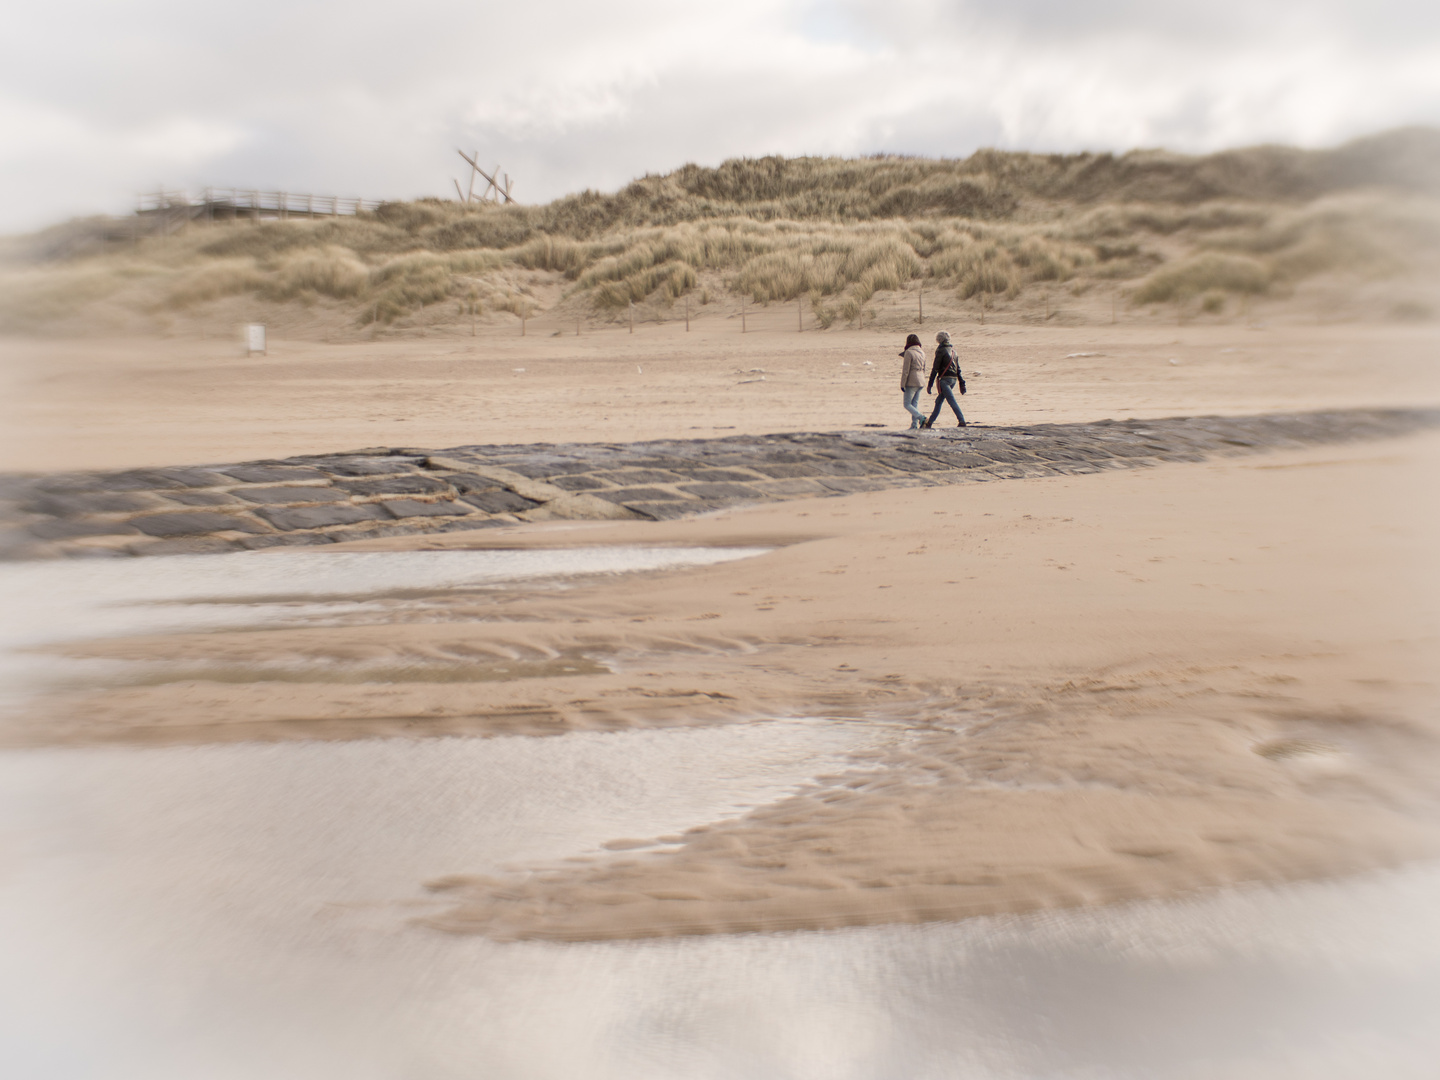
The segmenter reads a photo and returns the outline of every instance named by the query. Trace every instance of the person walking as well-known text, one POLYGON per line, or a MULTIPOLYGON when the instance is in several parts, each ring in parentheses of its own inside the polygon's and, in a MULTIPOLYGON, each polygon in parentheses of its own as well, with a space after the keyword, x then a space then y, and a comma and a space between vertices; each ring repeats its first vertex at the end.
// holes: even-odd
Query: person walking
POLYGON ((925 415, 917 406, 920 393, 925 384, 925 362, 923 350, 919 337, 913 333, 908 336, 904 350, 899 354, 902 359, 902 390, 904 407, 912 417, 910 430, 916 430, 924 426, 925 415))
POLYGON ((954 393, 957 387, 962 395, 967 392, 956 353, 947 332, 941 331, 936 336, 937 344, 927 386, 927 396, 938 386, 939 394, 931 414, 923 423, 921 427, 930 428, 938 418, 944 404, 948 402, 958 419, 958 426, 964 428, 967 424, 954 393))

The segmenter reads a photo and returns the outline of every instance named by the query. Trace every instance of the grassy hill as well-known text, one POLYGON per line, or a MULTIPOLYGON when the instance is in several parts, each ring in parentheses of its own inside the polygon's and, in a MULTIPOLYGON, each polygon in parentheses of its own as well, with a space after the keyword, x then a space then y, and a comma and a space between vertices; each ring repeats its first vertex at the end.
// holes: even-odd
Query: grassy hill
POLYGON ((1262 145, 1197 157, 1150 150, 1121 154, 1045 155, 984 150, 959 161, 900 157, 743 159, 640 178, 616 193, 580 192, 541 206, 499 206, 438 200, 392 203, 353 218, 205 225, 66 258, 46 257, 59 231, 13 242, 0 289, 0 329, 15 332, 179 328, 259 318, 303 334, 307 326, 326 336, 469 326, 472 318, 608 319, 637 305, 643 317, 661 317, 684 296, 698 309, 711 304, 801 302, 822 326, 862 320, 877 297, 923 283, 934 298, 996 313, 1029 311, 1036 286, 1075 296, 1098 290, 1139 308, 1161 303, 1221 314, 1239 297, 1279 296, 1316 275, 1345 274, 1369 280, 1432 274, 1440 239, 1440 130, 1411 128, 1362 139, 1328 151, 1262 145))

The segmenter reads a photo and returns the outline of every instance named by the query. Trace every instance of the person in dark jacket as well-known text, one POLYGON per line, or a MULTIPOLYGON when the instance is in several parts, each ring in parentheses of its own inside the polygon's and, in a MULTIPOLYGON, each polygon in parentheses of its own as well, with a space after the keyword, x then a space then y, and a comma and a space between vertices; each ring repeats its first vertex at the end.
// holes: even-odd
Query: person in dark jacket
POLYGON ((968 426, 955 395, 957 385, 962 395, 966 390, 957 355, 947 332, 941 331, 936 336, 937 344, 927 386, 927 394, 932 394, 938 385, 939 394, 930 417, 922 425, 930 429, 938 418, 944 404, 948 402, 958 420, 958 427, 968 426))

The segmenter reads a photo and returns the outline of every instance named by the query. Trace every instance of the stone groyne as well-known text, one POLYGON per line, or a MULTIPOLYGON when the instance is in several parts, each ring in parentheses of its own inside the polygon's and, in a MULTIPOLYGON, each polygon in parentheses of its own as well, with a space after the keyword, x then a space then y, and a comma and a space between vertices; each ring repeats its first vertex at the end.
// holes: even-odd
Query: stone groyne
POLYGON ((447 449, 381 448, 233 464, 0 476, 0 558, 106 557, 228 552, 282 545, 314 545, 371 537, 505 527, 519 522, 555 519, 667 519, 745 504, 839 495, 874 490, 1082 473, 1391 436, 1440 425, 1438 410, 1348 410, 1240 417, 1198 417, 936 430, 804 433, 625 443, 470 446, 447 449))

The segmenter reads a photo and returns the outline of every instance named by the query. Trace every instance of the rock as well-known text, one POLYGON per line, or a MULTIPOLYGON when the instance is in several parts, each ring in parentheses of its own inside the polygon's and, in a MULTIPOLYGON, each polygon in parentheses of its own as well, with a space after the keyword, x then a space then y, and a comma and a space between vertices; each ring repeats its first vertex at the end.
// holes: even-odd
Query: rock
POLYGON ((327 474, 315 468, 299 466, 261 465, 238 465, 219 470, 228 476, 247 483, 266 484, 313 479, 318 480, 330 479, 327 474))
POLYGON ((378 479, 337 480, 339 486, 353 495, 362 496, 401 494, 416 495, 450 493, 453 488, 443 480, 417 473, 378 479))
POLYGON ((130 519, 129 523, 147 535, 165 538, 200 535, 225 531, 256 533, 265 532, 264 527, 257 522, 231 514, 211 512, 176 512, 147 515, 130 519))
POLYGON ((239 550, 240 545, 234 541, 210 537, 201 538, 147 541, 130 545, 128 551, 134 555, 168 555, 213 554, 239 550))
POLYGON ((373 504, 337 504, 337 505, 258 509, 255 513, 279 530, 288 531, 352 524, 363 521, 388 519, 389 515, 380 506, 373 504))
POLYGON ((293 504, 349 501, 350 496, 348 492, 329 487, 310 485, 283 486, 234 489, 232 493, 240 498, 253 503, 274 504, 293 504))
POLYGON ((591 476, 581 475, 574 475, 570 476, 561 476, 552 478, 552 483, 563 490, 573 492, 603 489, 608 486, 602 481, 598 480, 591 476))
POLYGON ((33 514, 50 514, 56 517, 76 517, 82 514, 113 514, 131 512, 138 510, 155 510, 165 505, 159 498, 147 492, 117 492, 67 495, 38 495, 22 503, 19 508, 33 514))
POLYGON ((239 501, 227 493, 211 491, 167 491, 163 497, 167 501, 189 506, 201 506, 240 505, 239 501))
POLYGON ((487 513, 511 513, 531 509, 541 504, 537 501, 531 500, 502 488, 463 495, 460 499, 487 513))
POLYGON ((327 473, 337 476, 362 477, 391 475, 406 471, 406 466, 413 461, 417 463, 422 459, 403 459, 379 457, 325 459, 320 463, 327 473))
POLYGON ((700 499, 713 500, 757 500, 765 497, 762 493, 754 488, 736 483, 693 483, 679 485, 678 490, 700 499))
POLYGON ((474 509, 462 502, 448 501, 427 502, 415 500, 387 500, 380 503, 390 514, 399 519, 418 517, 452 516, 474 513, 474 509))
POLYGON ((640 487, 641 488, 612 489, 594 493, 592 497, 614 503, 624 505, 634 502, 668 501, 683 501, 685 497, 677 493, 656 488, 640 487))

